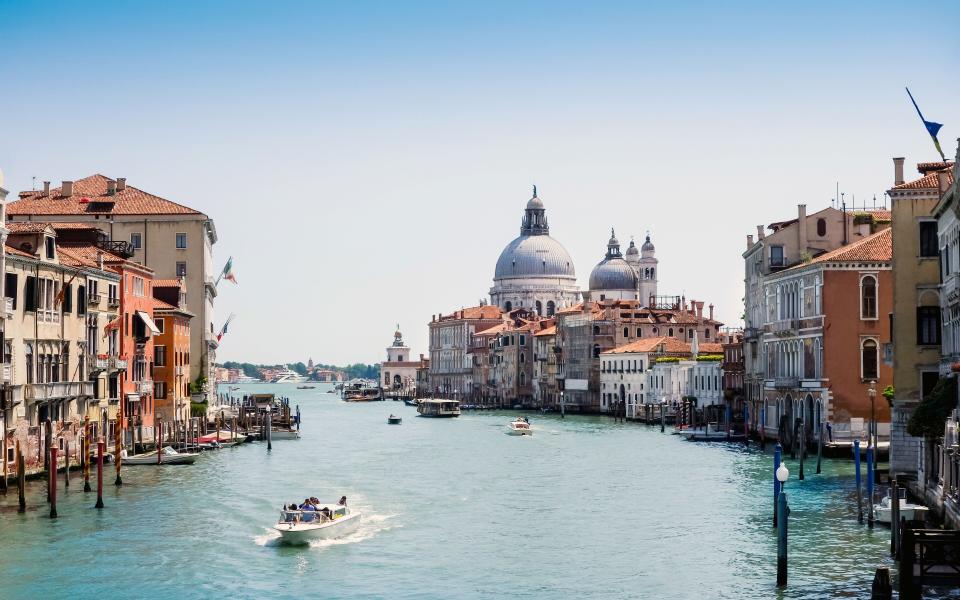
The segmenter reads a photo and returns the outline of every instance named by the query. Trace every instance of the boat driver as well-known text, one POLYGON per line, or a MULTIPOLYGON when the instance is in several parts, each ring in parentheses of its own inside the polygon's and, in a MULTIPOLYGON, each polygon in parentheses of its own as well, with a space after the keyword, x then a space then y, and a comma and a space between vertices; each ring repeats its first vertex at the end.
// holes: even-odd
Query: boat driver
POLYGON ((338 505, 341 506, 346 506, 347 504, 347 498, 346 496, 342 496, 338 502, 338 505))

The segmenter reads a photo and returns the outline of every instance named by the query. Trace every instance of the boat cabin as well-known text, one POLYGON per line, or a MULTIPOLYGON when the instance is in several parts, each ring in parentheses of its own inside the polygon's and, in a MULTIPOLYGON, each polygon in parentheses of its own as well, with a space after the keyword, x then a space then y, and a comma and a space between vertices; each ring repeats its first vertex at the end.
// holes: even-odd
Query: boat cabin
POLYGON ((426 417, 456 417, 460 415, 460 410, 459 401, 446 399, 422 399, 418 405, 417 410, 420 415, 426 417))

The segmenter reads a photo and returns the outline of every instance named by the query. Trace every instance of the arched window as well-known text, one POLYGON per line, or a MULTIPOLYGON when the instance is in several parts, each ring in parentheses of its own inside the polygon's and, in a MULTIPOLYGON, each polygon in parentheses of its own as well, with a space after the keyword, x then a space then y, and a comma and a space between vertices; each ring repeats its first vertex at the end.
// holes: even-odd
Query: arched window
POLYGON ((655 270, 656 269, 652 268, 650 270, 650 277, 651 279, 655 279, 655 270))
POLYGON ((593 357, 595 358, 599 358, 600 354, 600 346, 596 343, 593 347, 593 357))
POLYGON ((26 369, 27 383, 34 383, 34 372, 33 368, 34 364, 34 359, 33 348, 32 344, 26 343, 25 347, 26 369))
POLYGON ((546 316, 553 316, 555 313, 555 304, 552 300, 547 302, 547 311, 546 316))
POLYGON ((623 331, 623 335, 625 338, 629 337, 629 329, 628 327, 624 327, 623 331))
POLYGON ((535 304, 536 311, 538 315, 542 315, 543 314, 541 301, 537 300, 535 304))
POLYGON ((688 329, 687 334, 688 332, 688 339, 692 339, 694 336, 694 329, 690 328, 692 329, 688 329))
POLYGON ((878 380, 878 347, 876 341, 867 338, 862 345, 862 378, 865 380, 878 380))
POLYGON ((826 236, 827 227, 825 218, 819 218, 817 221, 817 234, 820 238, 826 236))
POLYGON ((669 337, 673 337, 674 336, 674 332, 673 328, 669 328, 668 331, 668 335, 669 337))
POLYGON ((600 327, 596 325, 593 328, 593 335, 600 335, 600 327))
POLYGON ((525 354, 521 352, 520 354, 519 361, 521 363, 525 363, 525 354))
POLYGON ((636 330, 636 337, 642 337, 642 330, 639 326, 636 330))
POLYGON ((877 319, 877 279, 873 276, 869 275, 863 277, 861 280, 861 319, 877 319))
POLYGON ((708 328, 704 330, 704 333, 705 339, 709 339, 710 337, 710 332, 709 328, 708 328))
POLYGON ((512 302, 510 301, 506 301, 504 305, 504 310, 508 312, 512 311, 512 302))

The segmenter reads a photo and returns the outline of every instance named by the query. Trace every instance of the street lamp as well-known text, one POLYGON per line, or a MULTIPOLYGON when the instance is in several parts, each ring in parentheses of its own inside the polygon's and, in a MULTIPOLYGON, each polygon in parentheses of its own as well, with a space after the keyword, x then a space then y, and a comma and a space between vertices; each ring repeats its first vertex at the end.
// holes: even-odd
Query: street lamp
POLYGON ((785 464, 781 462, 776 471, 776 476, 777 480, 780 484, 780 492, 778 497, 777 506, 778 517, 777 522, 777 587, 784 587, 787 583, 787 520, 790 512, 787 503, 787 498, 784 490, 786 482, 789 476, 789 471, 785 464))

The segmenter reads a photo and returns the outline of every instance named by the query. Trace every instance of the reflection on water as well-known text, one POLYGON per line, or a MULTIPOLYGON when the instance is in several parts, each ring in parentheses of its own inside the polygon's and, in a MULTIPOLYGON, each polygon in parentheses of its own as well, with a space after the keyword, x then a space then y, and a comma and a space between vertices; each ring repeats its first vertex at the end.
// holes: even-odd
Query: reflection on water
MULTIPOLYGON (((93 510, 94 494, 83 494, 79 477, 61 497, 58 521, 46 519, 43 484, 31 485, 28 501, 35 509, 22 516, 10 512, 16 493, 0 499, 0 535, 9 551, 0 553, 4 598, 75 597, 207 598, 215 595, 242 598, 498 598, 508 595, 529 598, 799 598, 868 597, 874 568, 893 565, 887 555, 889 530, 857 525, 852 463, 827 460, 823 475, 814 475, 815 461, 808 463, 806 481, 791 480, 786 488, 790 504, 790 586, 781 594, 776 593, 771 456, 739 445, 690 443, 651 427, 601 418, 532 414, 534 436, 502 435, 513 413, 467 413, 457 419, 426 419, 399 403, 344 404, 322 384, 314 390, 295 390, 293 385, 276 387, 299 404, 305 421, 301 441, 275 441, 272 453, 258 443, 206 454, 194 466, 126 467, 123 488, 106 487, 104 511, 93 510), (300 547, 280 546, 272 529, 282 504, 309 496, 330 499, 345 494, 364 515, 361 527, 349 537, 300 547), (390 411, 405 417, 401 426, 385 425, 390 411)), ((798 472, 796 461, 787 461, 793 475, 798 472)))

